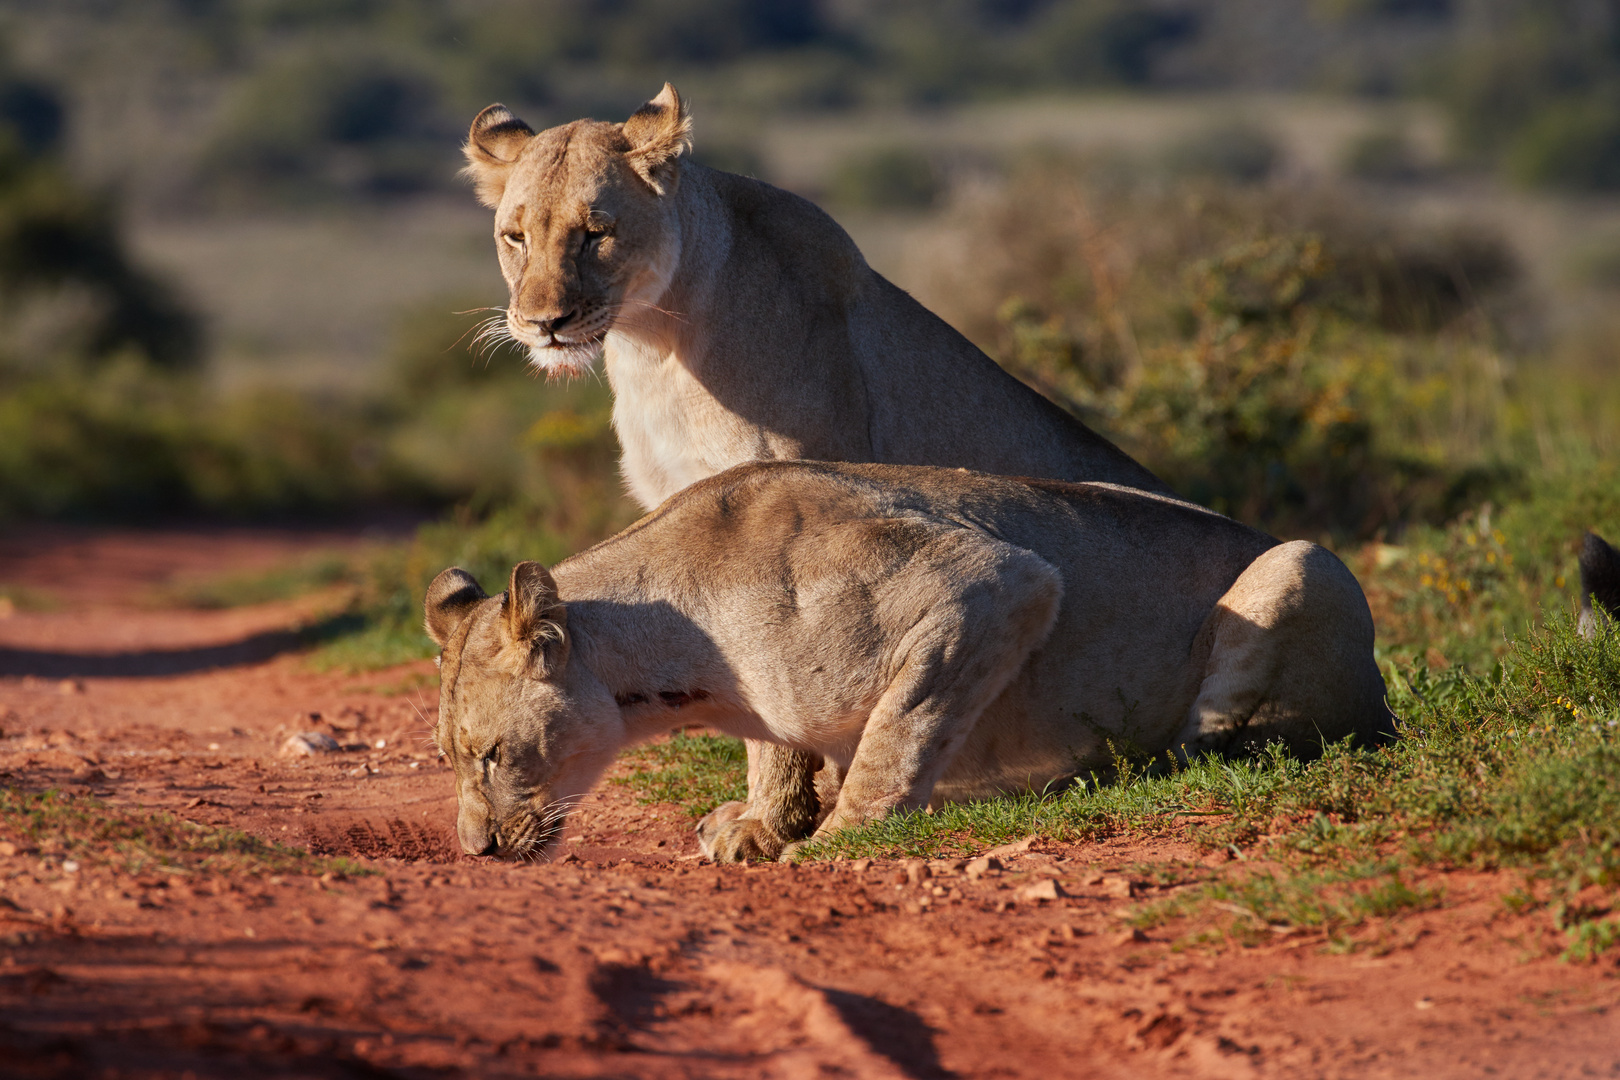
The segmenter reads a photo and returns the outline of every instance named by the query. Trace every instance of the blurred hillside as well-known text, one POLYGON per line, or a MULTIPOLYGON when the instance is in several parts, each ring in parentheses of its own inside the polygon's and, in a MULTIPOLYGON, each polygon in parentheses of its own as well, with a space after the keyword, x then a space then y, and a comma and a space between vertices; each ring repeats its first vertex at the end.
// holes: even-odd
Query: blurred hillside
POLYGON ((1533 475, 1613 451, 1604 418, 1620 364, 1620 16, 1612 4, 1513 0, 268 0, 13 0, 0 9, 0 378, 6 381, 0 515, 301 512, 373 502, 532 506, 572 537, 587 538, 621 519, 601 383, 542 385, 513 353, 472 354, 469 330, 504 296, 482 211, 455 177, 466 120, 501 99, 538 127, 586 115, 620 119, 671 78, 695 108, 697 160, 761 177, 815 198, 851 230, 872 263, 1024 376, 1206 501, 1279 530, 1362 538, 1448 517, 1533 475))
MULTIPOLYGON (((22 67, 49 77, 71 106, 73 157, 97 180, 114 179, 138 203, 165 206, 393 195, 446 187, 465 118, 493 99, 506 102, 541 125, 585 115, 622 116, 669 77, 709 110, 764 120, 790 112, 929 106, 1103 87, 1144 91, 1269 91, 1441 102, 1454 122, 1454 153, 1474 166, 1499 167, 1525 183, 1594 191, 1620 188, 1620 13, 1612 4, 1565 0, 326 0, 11 0, 0 14, 0 28, 22 67)), ((1400 147, 1367 148, 1367 168, 1399 170, 1400 147)), ((710 147, 743 162, 747 147, 710 147)))

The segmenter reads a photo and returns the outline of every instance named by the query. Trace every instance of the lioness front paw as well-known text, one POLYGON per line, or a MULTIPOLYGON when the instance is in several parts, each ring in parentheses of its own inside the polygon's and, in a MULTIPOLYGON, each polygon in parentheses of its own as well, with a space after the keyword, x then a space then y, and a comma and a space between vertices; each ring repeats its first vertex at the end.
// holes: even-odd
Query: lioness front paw
POLYGON ((695 829, 701 851, 706 856, 715 860, 715 842, 720 829, 741 817, 749 808, 749 803, 745 801, 730 801, 719 805, 700 820, 695 829))
POLYGON ((730 863, 774 860, 784 847, 784 842, 757 819, 744 819, 728 821, 721 825, 706 838, 700 834, 700 847, 709 858, 718 863, 730 863))

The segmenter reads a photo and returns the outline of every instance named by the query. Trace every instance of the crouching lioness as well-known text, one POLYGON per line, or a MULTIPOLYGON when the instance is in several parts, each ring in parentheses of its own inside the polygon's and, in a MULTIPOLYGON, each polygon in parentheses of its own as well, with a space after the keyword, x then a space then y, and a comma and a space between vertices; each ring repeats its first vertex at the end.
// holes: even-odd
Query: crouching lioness
MULTIPOLYGON (((555 566, 518 564, 505 595, 489 598, 463 569, 442 571, 426 594, 426 629, 442 649, 438 743, 454 765, 463 850, 506 857, 540 855, 561 835, 563 810, 592 786, 623 746, 689 723, 796 748, 825 759, 820 835, 901 809, 1036 788, 1108 762, 1110 742, 1190 754, 1277 739, 1304 751, 1352 733, 1368 738, 1389 726, 1367 603, 1351 572, 1323 547, 1277 540, 1190 504, 1111 485, 1022 480, 926 467, 775 462, 739 466, 691 486, 625 532, 555 566)), ((705 823, 704 848, 733 857, 771 857, 804 835, 783 835, 770 810, 816 793, 769 791, 772 777, 753 775, 747 812, 719 810, 705 823)))

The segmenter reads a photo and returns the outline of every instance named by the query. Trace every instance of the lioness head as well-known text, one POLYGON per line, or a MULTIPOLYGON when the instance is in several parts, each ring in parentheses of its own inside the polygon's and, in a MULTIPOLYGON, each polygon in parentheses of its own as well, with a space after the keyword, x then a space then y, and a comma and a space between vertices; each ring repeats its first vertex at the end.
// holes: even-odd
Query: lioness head
POLYGON ((622 124, 583 120, 536 133, 501 104, 488 107, 474 119, 464 151, 479 199, 494 210, 498 258, 510 292, 504 326, 511 337, 529 348, 532 363, 549 374, 578 374, 586 369, 598 353, 604 336, 618 323, 634 324, 637 309, 654 303, 667 287, 680 255, 680 232, 672 197, 679 180, 680 158, 689 141, 690 121, 675 89, 666 83, 661 93, 622 124))
POLYGON ((429 586, 425 606, 427 632, 440 647, 440 711, 434 739, 454 768, 458 804, 457 833, 464 852, 510 859, 541 857, 560 836, 568 808, 595 783, 622 743, 622 722, 612 696, 594 679, 570 677, 567 614, 549 572, 537 562, 523 562, 514 568, 506 594, 488 598, 470 574, 458 568, 445 569, 429 586))

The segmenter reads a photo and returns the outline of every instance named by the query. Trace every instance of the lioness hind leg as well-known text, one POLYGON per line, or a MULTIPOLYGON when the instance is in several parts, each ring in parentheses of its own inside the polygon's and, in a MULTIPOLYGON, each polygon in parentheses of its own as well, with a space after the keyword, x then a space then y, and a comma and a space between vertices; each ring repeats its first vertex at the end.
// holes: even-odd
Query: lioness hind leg
POLYGON ((919 620, 898 644, 893 660, 898 668, 869 716, 831 812, 815 832, 816 837, 881 817, 893 810, 925 807, 934 787, 988 705, 997 698, 1051 631, 1062 597, 1062 580, 1055 568, 1034 553, 966 531, 941 540, 928 557, 891 585, 913 597, 928 597, 919 620))
POLYGON ((821 816, 816 777, 823 763, 820 755, 774 744, 749 741, 749 800, 722 804, 699 822, 697 830, 700 848, 705 855, 719 863, 775 859, 787 844, 809 836, 821 816))
POLYGON ((1294 753, 1318 753, 1324 744, 1352 734, 1369 741, 1392 731, 1392 718, 1384 699, 1385 687, 1373 657, 1374 628, 1364 595, 1351 572, 1330 551, 1298 540, 1271 548, 1258 557, 1223 596, 1198 636, 1194 651, 1208 650, 1199 692, 1172 747, 1189 757, 1208 752, 1260 746, 1269 741, 1283 741, 1294 753))

